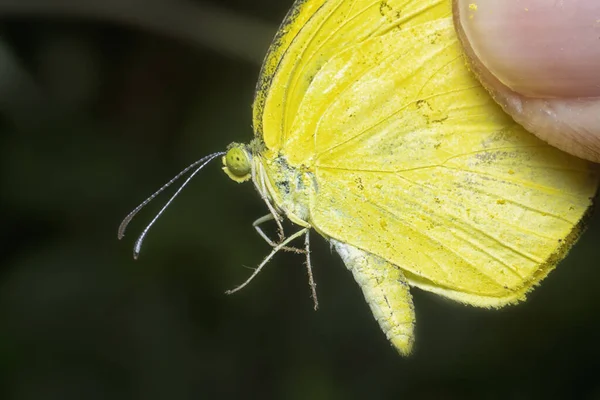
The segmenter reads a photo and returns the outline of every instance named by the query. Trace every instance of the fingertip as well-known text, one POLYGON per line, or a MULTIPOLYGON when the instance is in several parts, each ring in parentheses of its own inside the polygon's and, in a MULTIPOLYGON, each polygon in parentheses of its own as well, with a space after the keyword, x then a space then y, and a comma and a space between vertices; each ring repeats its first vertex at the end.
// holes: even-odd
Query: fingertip
POLYGON ((589 97, 600 96, 600 4, 598 0, 585 0, 561 2, 553 2, 545 0, 456 0, 455 3, 464 35, 477 57, 498 80, 514 91, 530 97, 589 97))
MULTIPOLYGON (((498 24, 499 7, 514 7, 517 2, 523 9, 528 4, 543 2, 548 3, 544 0, 517 1, 513 0, 484 1, 454 0, 454 19, 456 30, 472 70, 502 108, 529 131, 550 144, 576 156, 595 162, 600 162, 600 73, 589 74, 581 72, 590 65, 597 63, 596 71, 600 70, 600 46, 596 46, 599 55, 580 56, 579 64, 584 65, 580 69, 575 62, 570 69, 566 68, 553 78, 552 73, 559 73, 539 66, 537 71, 523 64, 524 57, 515 57, 502 64, 508 67, 513 77, 508 79, 505 71, 494 63, 502 58, 509 58, 506 48, 499 50, 497 44, 503 37, 491 38, 477 26, 473 29, 473 25, 498 24), (485 16, 482 11, 490 12, 489 4, 495 5, 495 17, 485 16), (571 84, 557 77, 561 74, 571 77, 571 84), (487 45, 492 50, 480 50, 487 45), (490 57, 495 50, 500 53, 490 57), (479 52, 474 48, 479 46, 479 52), (471 40, 474 35, 477 39, 471 40)), ((504 26, 504 36, 513 41, 518 31, 504 26)), ((600 13, 600 1, 597 9, 600 13)))

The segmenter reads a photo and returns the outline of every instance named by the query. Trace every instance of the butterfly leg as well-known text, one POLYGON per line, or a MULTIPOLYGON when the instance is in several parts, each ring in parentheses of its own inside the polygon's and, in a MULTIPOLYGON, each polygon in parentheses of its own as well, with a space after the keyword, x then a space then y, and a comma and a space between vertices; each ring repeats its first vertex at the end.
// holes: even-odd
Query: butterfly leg
POLYGON ((286 245, 295 239, 305 234, 308 228, 303 228, 289 237, 285 239, 282 243, 275 246, 271 252, 259 265, 254 271, 250 277, 243 283, 232 290, 228 290, 224 293, 231 294, 237 292, 243 288, 254 279, 254 278, 278 251, 282 250, 286 245))
POLYGON ((255 220, 252 225, 259 235, 272 247, 276 247, 276 243, 271 240, 264 232, 260 227, 260 225, 271 220, 274 220, 274 216, 270 213, 266 215, 255 220))
MULTIPOLYGON (((272 214, 268 214, 259 218, 253 222, 253 227, 257 232, 271 247, 275 248, 278 244, 276 243, 267 236, 261 228, 260 226, 264 223, 275 219, 272 214)), ((305 250, 293 247, 286 246, 281 248, 281 250, 295 252, 293 253, 301 254, 305 253, 305 250)))
MULTIPOLYGON (((267 198, 266 194, 259 190, 260 195, 263 200, 266 204, 269 211, 276 223, 278 228, 279 241, 282 242, 284 241, 285 237, 282 224, 281 225, 282 218, 280 214, 276 211, 271 203, 271 201, 267 198)), ((260 176, 260 178, 262 187, 267 188, 267 183, 264 172, 260 176)), ((254 170, 253 168, 253 180, 256 179, 254 170)))
POLYGON ((305 264, 307 271, 309 281, 309 285, 311 290, 311 296, 313 300, 315 312, 318 308, 318 300, 316 290, 316 284, 313 276, 312 269, 312 265, 310 259, 310 245, 309 234, 310 230, 307 228, 305 235, 305 248, 306 260, 305 264))
POLYGON ((411 351, 414 341, 414 329, 415 317, 413 304, 408 284, 400 268, 376 256, 347 244, 332 240, 335 248, 361 288, 366 301, 370 307, 373 314, 386 336, 401 354, 408 355, 411 351))

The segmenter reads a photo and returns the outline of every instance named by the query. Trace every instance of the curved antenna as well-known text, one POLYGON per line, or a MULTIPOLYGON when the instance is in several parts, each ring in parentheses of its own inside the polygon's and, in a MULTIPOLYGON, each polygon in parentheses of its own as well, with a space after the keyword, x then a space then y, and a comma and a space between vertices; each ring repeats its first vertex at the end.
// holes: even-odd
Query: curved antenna
POLYGON ((216 157, 224 155, 224 152, 217 152, 204 157, 201 159, 193 163, 179 173, 139 205, 123 219, 118 229, 118 238, 119 240, 123 238, 128 225, 138 212, 158 195, 180 178, 190 170, 201 164, 200 166, 196 168, 165 204, 157 214, 145 228, 136 241, 134 247, 134 259, 138 258, 143 241, 149 230, 156 221, 170 204, 195 175, 205 166, 216 157))

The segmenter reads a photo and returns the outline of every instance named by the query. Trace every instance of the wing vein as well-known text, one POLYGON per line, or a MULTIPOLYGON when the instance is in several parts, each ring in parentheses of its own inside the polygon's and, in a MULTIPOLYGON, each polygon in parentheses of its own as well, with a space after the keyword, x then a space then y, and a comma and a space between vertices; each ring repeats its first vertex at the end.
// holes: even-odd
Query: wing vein
MULTIPOLYGON (((378 126, 389 120, 412 104, 416 103, 416 99, 409 102, 401 106, 389 115, 382 119, 353 136, 324 150, 317 153, 316 159, 318 160, 320 156, 332 151, 337 148, 362 137, 366 133, 378 126)), ((472 89, 468 88, 466 89, 459 89, 440 94, 441 95, 472 89)), ((360 75, 364 75, 379 65, 374 65, 373 67, 366 70, 360 75)), ((430 59, 434 57, 446 48, 442 48, 431 56, 430 59)), ((327 110, 333 105, 333 101, 327 108, 325 112, 321 116, 327 116, 327 110)), ((315 137, 316 137, 322 117, 321 117, 315 131, 315 137)), ((343 93, 356 82, 351 82, 353 83, 348 85, 344 88, 343 93)), ((393 56, 396 54, 393 54, 385 58, 382 63, 393 56)), ((417 71, 422 69, 424 67, 419 67, 417 71)), ((410 76, 405 78, 410 80, 410 76)))
MULTIPOLYGON (((435 2, 431 2, 424 7, 420 9, 416 10, 412 13, 395 21, 389 23, 387 27, 385 25, 381 33, 377 32, 374 32, 375 35, 381 35, 387 33, 395 28, 400 26, 403 23, 412 19, 417 15, 421 14, 441 4, 444 0, 439 0, 435 2)), ((450 13, 445 16, 447 17, 450 16, 450 13)))
MULTIPOLYGON (((525 258, 540 264, 541 260, 533 255, 524 252, 512 246, 505 243, 500 239, 487 233, 473 224, 469 220, 464 220, 464 224, 477 233, 509 249, 515 253, 525 258)), ((424 185, 413 181, 399 174, 392 172, 401 179, 415 186, 430 190, 435 190, 436 188, 429 185, 424 185)), ((437 217, 452 225, 456 228, 464 231, 464 229, 457 225, 455 221, 461 218, 452 213, 453 219, 443 217, 438 214, 435 214, 437 217)), ((542 214, 540 211, 516 202, 514 203, 526 209, 542 214)), ((418 203, 408 201, 410 197, 402 196, 402 198, 406 203, 418 206, 418 203)), ((433 221, 426 213, 419 213, 419 215, 433 221)), ((519 228, 519 230, 525 233, 529 233, 530 231, 519 228)), ((535 235, 546 240, 547 238, 539 234, 535 234, 535 235)), ((562 218, 546 213, 545 214, 558 219, 562 218)), ((370 200, 369 203, 379 208, 379 206, 370 200)), ((323 169, 337 169, 339 168, 320 167, 323 169)), ((510 268, 506 263, 502 261, 503 264, 510 268)), ((493 194, 482 192, 491 196, 493 194)), ((432 192, 430 197, 434 197, 432 192)), ((567 222, 572 224, 572 222, 564 220, 567 222)), ((506 225, 511 225, 508 221, 506 225)), ((356 172, 356 170, 351 170, 352 172, 356 172)))
MULTIPOLYGON (((535 262, 541 262, 541 260, 534 256, 526 253, 520 250, 506 244, 500 239, 485 232, 481 229, 471 224, 471 222, 467 220, 463 220, 468 227, 472 229, 479 234, 486 237, 511 250, 525 258, 535 262)), ((436 188, 429 185, 424 185, 414 182, 407 178, 397 173, 395 175, 409 183, 420 187, 428 189, 435 190, 436 188)), ((459 218, 454 214, 452 214, 453 218, 452 219, 443 217, 438 214, 436 214, 437 217, 442 219, 456 227, 460 229, 460 227, 453 220, 459 218)), ((433 193, 430 193, 431 197, 435 197, 433 193)), ((404 197, 405 202, 406 201, 407 197, 404 197)), ((534 210, 538 212, 540 210, 534 210)))
MULTIPOLYGON (((475 271, 485 276, 495 283, 500 284, 495 278, 483 272, 472 263, 466 259, 462 255, 433 237, 424 232, 417 227, 404 220, 391 209, 375 203, 364 197, 367 202, 395 219, 398 223, 407 227, 411 230, 439 246, 463 261, 475 271)), ((456 236, 460 239, 468 243, 497 261, 518 277, 523 279, 516 270, 505 262, 490 254, 481 247, 481 245, 472 243, 466 240, 461 236, 456 236)), ((486 234, 478 228, 470 226, 471 228, 495 241, 501 245, 514 251, 514 249, 506 245, 497 239, 486 234)), ((448 276, 448 272, 443 266, 428 255, 422 254, 432 261, 446 274, 446 279, 448 276)), ((464 232, 458 225, 449 219, 441 217, 440 219, 444 220, 454 226, 455 228, 464 232)), ((421 217, 427 218, 427 213, 419 213, 421 217)), ((520 252, 515 252, 527 258, 530 258, 520 252)), ((419 205, 414 202, 413 205, 419 205)), ((433 219, 429 218, 430 222, 433 219)), ((439 218, 441 216, 435 215, 439 218)))
MULTIPOLYGON (((573 195, 565 196, 563 191, 558 189, 542 185, 524 181, 517 179, 512 179, 504 176, 500 176, 486 172, 479 171, 475 170, 470 170, 465 168, 451 167, 444 165, 440 165, 439 167, 448 169, 461 171, 471 173, 477 175, 484 176, 496 179, 503 182, 510 183, 523 186, 532 189, 534 189, 539 192, 551 192, 553 196, 567 201, 572 201, 573 198, 578 196, 573 195)), ((574 222, 562 218, 558 216, 554 216, 557 218, 562 219, 566 222, 573 224, 574 222)))
MULTIPOLYGON (((308 48, 318 35, 322 28, 342 5, 344 1, 340 1, 336 7, 334 7, 315 30, 316 34, 310 37, 310 38, 306 43, 301 53, 298 57, 299 61, 303 59, 308 48)), ((295 87, 301 74, 295 74, 299 63, 296 63, 290 72, 284 92, 285 93, 284 98, 289 98, 288 93, 294 93, 295 87), (293 83, 291 86, 290 83, 293 79, 293 83)), ((287 120, 287 102, 284 102, 282 108, 282 113, 281 130, 282 134, 281 143, 285 143, 287 120)), ((303 64, 300 72, 302 72, 307 64, 308 62, 303 64)), ((332 35, 331 33, 323 43, 323 46, 332 35)), ((310 61, 316 52, 308 58, 310 61)))

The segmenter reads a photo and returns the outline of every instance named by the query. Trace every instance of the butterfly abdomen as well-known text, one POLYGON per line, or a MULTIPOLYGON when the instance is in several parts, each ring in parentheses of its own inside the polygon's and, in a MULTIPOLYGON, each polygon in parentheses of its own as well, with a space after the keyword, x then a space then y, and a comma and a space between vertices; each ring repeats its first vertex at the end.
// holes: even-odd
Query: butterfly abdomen
POLYGON ((386 336, 399 352, 406 355, 411 352, 414 341, 414 332, 415 314, 409 287, 400 268, 388 262, 381 258, 344 243, 332 239, 331 242, 349 270, 353 273, 354 278, 361 288, 365 298, 375 318, 386 336))

